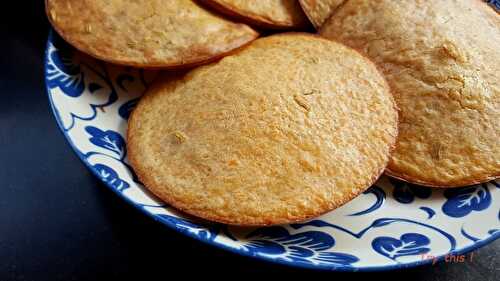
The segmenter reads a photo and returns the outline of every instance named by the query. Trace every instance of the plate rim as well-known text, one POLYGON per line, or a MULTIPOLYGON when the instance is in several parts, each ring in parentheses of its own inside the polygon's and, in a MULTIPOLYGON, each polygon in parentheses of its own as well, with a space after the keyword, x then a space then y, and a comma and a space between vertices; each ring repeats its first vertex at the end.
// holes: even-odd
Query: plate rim
MULTIPOLYGON (((360 267, 341 265, 309 264, 283 260, 260 255, 254 252, 241 250, 215 241, 204 239, 194 233, 180 229, 173 223, 166 220, 162 220, 154 214, 149 212, 140 206, 111 186, 108 182, 102 181, 96 170, 78 153, 75 145, 72 140, 64 129, 57 109, 55 106, 50 93, 50 88, 47 82, 46 76, 49 62, 48 58, 50 45, 53 41, 55 32, 53 28, 49 27, 48 37, 45 46, 43 62, 43 78, 45 86, 45 92, 47 96, 51 111, 60 132, 73 152, 77 157, 92 174, 96 178, 109 189, 128 204, 154 220, 166 226, 172 230, 187 236, 205 244, 223 250, 248 258, 254 258, 261 261, 292 267, 314 270, 346 272, 374 272, 396 270, 411 268, 441 262, 449 255, 463 255, 476 250, 500 238, 500 231, 495 232, 488 237, 477 241, 470 245, 462 248, 453 250, 432 259, 423 259, 419 261, 407 262, 399 262, 396 264, 381 266, 364 266, 360 267)), ((66 44, 72 48, 70 44, 66 44)))

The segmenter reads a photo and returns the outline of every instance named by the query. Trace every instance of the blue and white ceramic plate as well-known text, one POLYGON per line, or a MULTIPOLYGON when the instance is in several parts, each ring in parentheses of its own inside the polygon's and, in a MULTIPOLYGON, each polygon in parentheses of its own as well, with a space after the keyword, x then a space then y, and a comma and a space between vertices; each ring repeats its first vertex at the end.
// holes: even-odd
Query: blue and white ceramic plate
POLYGON ((58 124, 64 135, 76 153, 92 172, 121 197, 153 218, 174 229, 200 240, 240 254, 289 265, 309 268, 348 271, 362 271, 385 270, 419 265, 442 260, 447 255, 458 255, 475 249, 500 237, 500 181, 445 191, 422 187, 383 177, 367 191, 351 202, 336 210, 307 222, 263 228, 246 229, 202 222, 177 212, 151 195, 137 179, 128 163, 125 138, 128 116, 156 73, 106 64, 75 51, 52 32, 49 38, 46 53, 45 75, 48 97, 58 124))

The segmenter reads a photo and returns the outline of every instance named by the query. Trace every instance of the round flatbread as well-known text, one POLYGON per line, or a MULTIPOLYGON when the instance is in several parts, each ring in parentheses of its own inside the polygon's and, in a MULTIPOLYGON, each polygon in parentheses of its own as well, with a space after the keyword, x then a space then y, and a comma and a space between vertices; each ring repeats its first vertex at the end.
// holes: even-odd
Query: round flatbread
POLYGON ((190 214, 218 222, 240 225, 268 225, 299 221, 322 214, 340 206, 368 188, 384 170, 397 134, 397 111, 386 82, 373 64, 355 51, 340 44, 313 35, 287 34, 259 39, 243 50, 216 63, 198 68, 179 78, 160 78, 141 100, 128 123, 127 144, 130 163, 145 186, 164 201, 190 214))
POLYGON ((200 7, 191 0, 173 0, 165 1, 159 0, 139 1, 127 0, 113 1, 91 0, 80 1, 64 0, 46 0, 46 10, 51 23, 57 32, 67 41, 78 49, 97 58, 114 63, 142 67, 176 67, 200 64, 220 57, 254 40, 258 35, 254 30, 243 24, 234 23, 214 15, 200 7))
POLYGON ((201 2, 213 8, 219 12, 243 21, 249 24, 262 28, 279 29, 304 28, 308 26, 308 21, 297 0, 260 0, 256 1, 242 0, 198 0, 201 2))
POLYGON ((321 35, 344 43, 362 52, 376 62, 388 80, 400 111, 400 132, 395 150, 387 169, 387 174, 417 184, 442 187, 464 186, 488 181, 500 177, 500 17, 482 1, 462 1, 438 0, 434 1, 350 0, 338 9, 320 31, 321 35))
POLYGON ((319 29, 335 10, 338 7, 347 0, 299 0, 301 6, 307 16, 316 29, 319 29))

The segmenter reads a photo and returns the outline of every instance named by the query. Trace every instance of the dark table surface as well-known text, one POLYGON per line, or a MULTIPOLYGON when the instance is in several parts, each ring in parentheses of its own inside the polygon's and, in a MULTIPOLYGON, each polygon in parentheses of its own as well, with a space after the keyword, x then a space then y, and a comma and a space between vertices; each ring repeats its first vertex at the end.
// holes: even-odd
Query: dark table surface
MULTIPOLYGON (((223 251, 201 243, 177 233, 147 217, 119 198, 90 173, 70 149, 57 127, 49 107, 44 88, 42 60, 48 27, 43 10, 43 1, 18 1, 12 1, 13 8, 3 8, 0 29, 0 93, 2 100, 0 106, 0 280, 98 280, 113 277, 124 279, 144 277, 170 278, 172 272, 213 274, 229 276, 242 273, 323 274, 331 278, 345 278, 347 273, 317 272, 286 267, 254 260, 223 251)), ((401 271, 369 273, 372 279, 374 274, 382 278, 393 277, 405 280, 500 280, 500 240, 475 251, 474 260, 463 263, 444 263, 401 271)))

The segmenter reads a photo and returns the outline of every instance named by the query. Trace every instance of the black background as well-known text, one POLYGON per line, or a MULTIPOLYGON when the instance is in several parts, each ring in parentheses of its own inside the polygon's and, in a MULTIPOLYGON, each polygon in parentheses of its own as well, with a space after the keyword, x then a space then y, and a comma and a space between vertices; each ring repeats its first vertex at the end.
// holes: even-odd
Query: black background
MULTIPOLYGON (((241 274, 260 273, 298 274, 319 274, 329 278, 348 278, 347 273, 320 272, 298 269, 257 261, 220 250, 183 236, 154 221, 127 204, 92 176, 68 146, 58 128, 50 110, 44 87, 42 59, 49 26, 44 16, 43 1, 17 1, 2 2, 0 34, 0 224, 0 280, 98 280, 113 277, 124 279, 150 277, 173 279, 173 272, 184 274, 198 273, 238 278, 241 274)), ((497 254, 500 249, 499 240, 475 252, 473 261, 458 264, 444 263, 401 271, 365 274, 363 278, 383 278, 394 277, 405 280, 500 280, 500 259, 497 254)))

